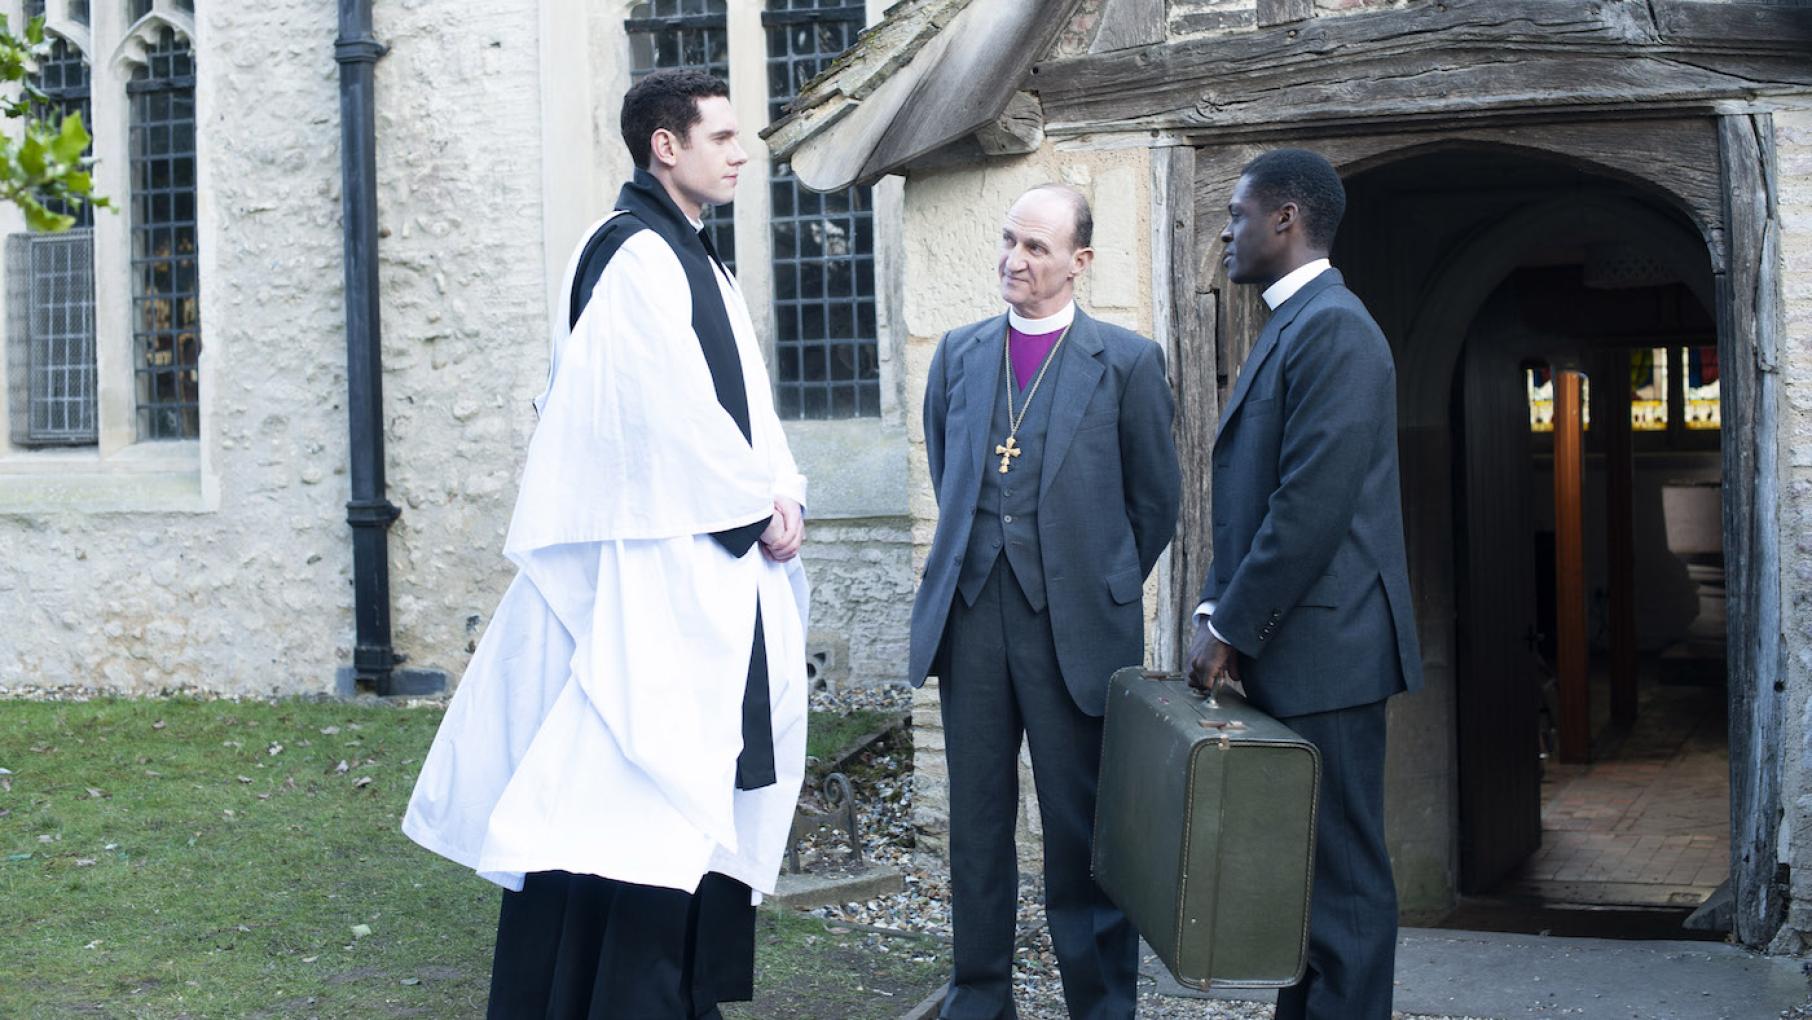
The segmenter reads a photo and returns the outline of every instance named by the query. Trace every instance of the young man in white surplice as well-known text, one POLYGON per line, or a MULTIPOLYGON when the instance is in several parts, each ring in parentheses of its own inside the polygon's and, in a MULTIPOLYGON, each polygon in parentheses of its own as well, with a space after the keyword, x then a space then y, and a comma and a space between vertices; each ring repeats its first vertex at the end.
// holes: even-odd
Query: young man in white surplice
POLYGON ((804 769, 806 586, 799 560, 805 488, 772 405, 768 378, 742 294, 700 227, 704 206, 731 201, 744 154, 724 83, 695 71, 660 71, 643 78, 624 98, 622 134, 638 167, 611 215, 589 229, 566 271, 571 313, 557 327, 548 381, 504 552, 521 569, 486 631, 426 761, 402 827, 412 839, 505 887, 492 982, 490 1016, 695 1020, 752 995, 754 903, 774 887, 804 769))

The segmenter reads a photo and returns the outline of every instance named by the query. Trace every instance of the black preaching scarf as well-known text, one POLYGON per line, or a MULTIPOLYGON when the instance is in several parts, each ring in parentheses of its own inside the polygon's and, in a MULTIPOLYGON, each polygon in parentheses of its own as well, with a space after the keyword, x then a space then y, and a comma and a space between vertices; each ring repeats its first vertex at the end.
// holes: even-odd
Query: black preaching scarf
MULTIPOLYGON (((744 377, 735 340, 715 273, 724 270, 706 235, 692 227, 660 182, 640 167, 620 192, 615 208, 625 214, 614 217, 588 241, 575 276, 569 310, 569 329, 575 327, 591 292, 613 256, 631 236, 650 229, 665 241, 683 267, 691 295, 692 321, 721 406, 730 414, 748 443, 753 439, 744 377)), ((776 782, 764 632, 758 605, 749 673, 742 708, 743 750, 737 761, 737 788, 754 790, 776 782)), ((721 547, 738 558, 747 553, 772 521, 771 516, 744 526, 710 534, 721 547)))

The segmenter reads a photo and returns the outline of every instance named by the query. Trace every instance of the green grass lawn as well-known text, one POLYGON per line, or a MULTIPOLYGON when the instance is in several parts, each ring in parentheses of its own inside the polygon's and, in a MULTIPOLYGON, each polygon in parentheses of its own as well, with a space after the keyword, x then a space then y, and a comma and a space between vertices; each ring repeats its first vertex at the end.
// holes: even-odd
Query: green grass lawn
MULTIPOLYGON (((442 715, 436 709, 313 701, 227 702, 109 700, 83 704, 0 701, 0 781, 0 1017, 474 1017, 483 1013, 499 891, 465 869, 420 850, 397 829, 417 770, 442 715)), ((750 1018, 894 1017, 906 1007, 870 990, 923 995, 943 967, 932 947, 892 939, 884 954, 857 933, 835 935, 814 919, 764 913, 761 1001, 739 1014, 750 1018), (833 1006, 807 989, 821 981, 826 989, 863 987, 865 996, 833 1006)))

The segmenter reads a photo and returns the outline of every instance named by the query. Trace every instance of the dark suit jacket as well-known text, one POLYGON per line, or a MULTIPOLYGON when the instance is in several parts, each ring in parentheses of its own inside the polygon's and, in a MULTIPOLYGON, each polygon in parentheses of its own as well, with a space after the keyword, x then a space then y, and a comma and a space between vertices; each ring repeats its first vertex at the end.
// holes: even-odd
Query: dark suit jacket
POLYGON ((1213 452, 1213 557, 1201 598, 1215 603, 1212 621, 1217 632, 1237 650, 1245 686, 1254 704, 1277 716, 1301 715, 1367 704, 1421 685, 1421 666, 1407 575, 1398 468, 1394 363, 1387 342, 1370 315, 1334 269, 1317 276, 1275 310, 1243 367, 1222 414, 1213 452))
MULTIPOLYGON (((1039 488, 1038 529, 1051 623, 1063 679, 1080 708, 1093 716, 1104 712, 1107 682, 1114 669, 1143 662, 1142 582, 1174 534, 1180 495, 1180 474, 1171 429, 1173 407, 1160 347, 1136 333, 1092 319, 1079 310, 1063 346, 1053 403, 1039 488)), ((999 396, 1007 318, 1003 315, 950 331, 941 341, 931 365, 924 406, 924 424, 931 479, 941 515, 912 612, 910 676, 915 686, 944 666, 936 660, 968 544, 983 472, 995 463, 989 454, 1002 437, 987 434, 999 396)))

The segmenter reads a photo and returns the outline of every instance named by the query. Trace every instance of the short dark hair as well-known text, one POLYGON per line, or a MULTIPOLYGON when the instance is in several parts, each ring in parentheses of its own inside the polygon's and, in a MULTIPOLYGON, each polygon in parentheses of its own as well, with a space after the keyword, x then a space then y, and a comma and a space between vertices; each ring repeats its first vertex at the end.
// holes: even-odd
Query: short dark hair
POLYGON ((713 76, 693 69, 661 69, 650 73, 634 84, 625 96, 620 117, 620 126, 624 141, 637 167, 650 168, 652 159, 651 138, 655 131, 665 129, 684 141, 692 126, 703 120, 697 104, 701 98, 729 97, 728 84, 713 76))
POLYGON ((1324 251, 1331 248, 1346 207, 1345 190, 1338 172, 1328 160, 1318 153, 1306 149, 1287 148, 1268 151, 1249 162, 1242 171, 1250 192, 1268 212, 1293 201, 1306 218, 1305 232, 1311 245, 1324 251))
POLYGON ((1091 206, 1086 196, 1077 187, 1057 182, 1047 182, 1029 189, 1028 194, 1035 191, 1047 191, 1059 194, 1070 202, 1074 216, 1074 227, 1073 238, 1076 249, 1090 248, 1092 241, 1093 223, 1091 206))

